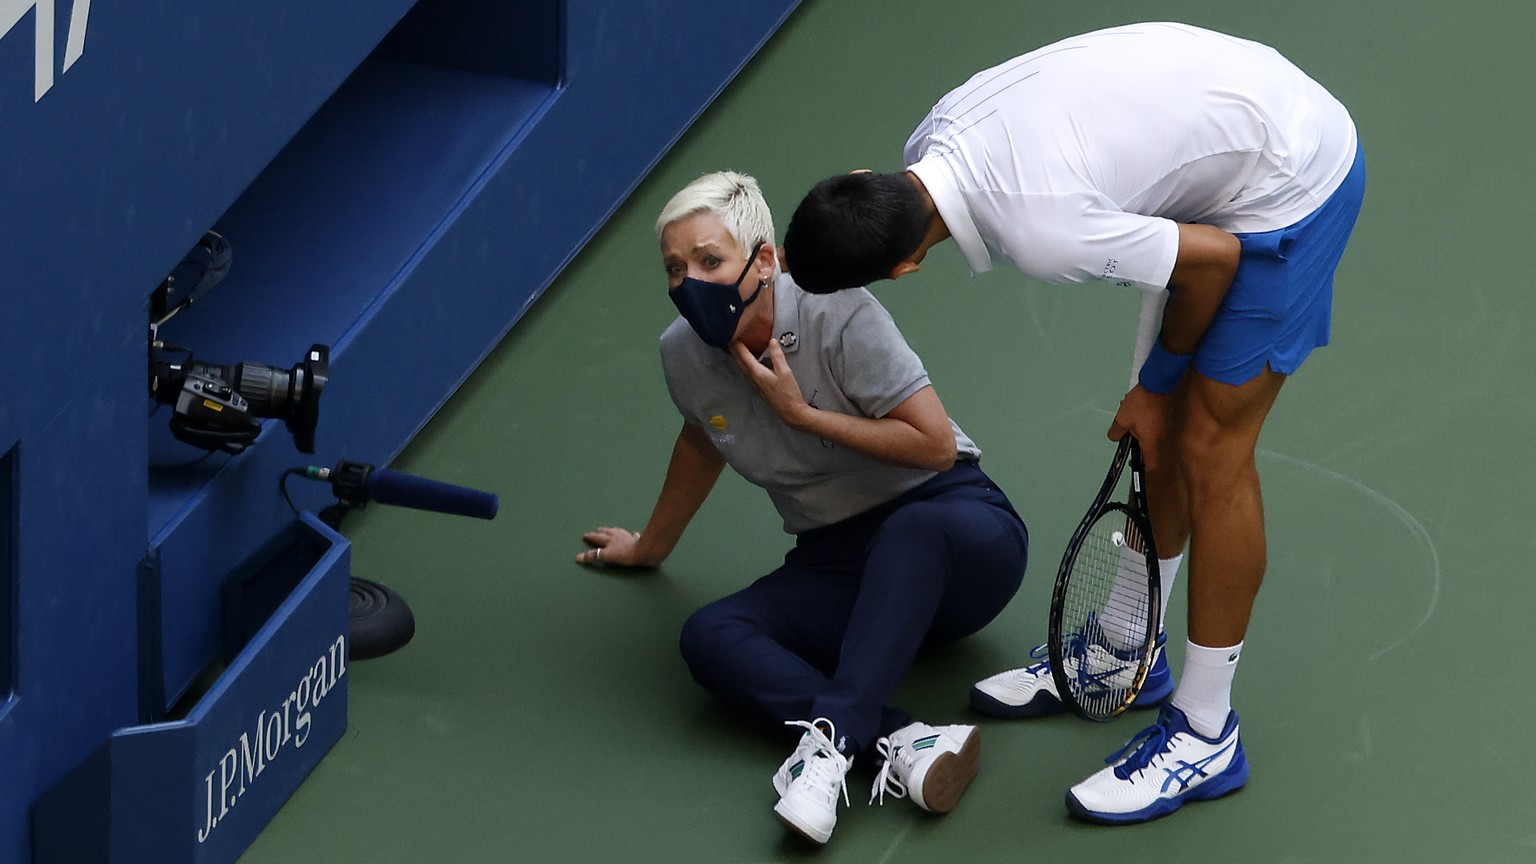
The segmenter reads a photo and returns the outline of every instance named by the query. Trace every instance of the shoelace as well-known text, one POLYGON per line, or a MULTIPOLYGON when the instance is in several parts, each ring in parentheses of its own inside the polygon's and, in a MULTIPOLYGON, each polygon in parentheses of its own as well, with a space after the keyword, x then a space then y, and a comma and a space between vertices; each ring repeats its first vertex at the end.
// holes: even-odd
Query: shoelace
POLYGON ((1106 759, 1106 764, 1115 765, 1114 772, 1122 780, 1130 779, 1131 775, 1145 769, 1154 757, 1164 750, 1168 737, 1167 728, 1160 717, 1158 722, 1140 731, 1134 736, 1119 750, 1106 759), (1116 764, 1122 757, 1126 757, 1124 763, 1116 764))
POLYGON ((1081 635, 1072 635, 1063 651, 1063 661, 1069 675, 1075 675, 1080 690, 1087 693, 1094 688, 1095 680, 1092 664, 1088 661, 1092 645, 1081 635))
POLYGON ((869 801, 872 805, 878 797, 882 807, 884 795, 888 792, 895 798, 906 798, 908 793, 907 787, 892 771, 892 763, 897 756, 888 737, 882 737, 876 741, 876 751, 883 760, 872 787, 869 801))
POLYGON ((851 806, 846 787, 846 777, 851 761, 837 750, 829 736, 821 731, 817 724, 824 724, 835 733, 835 726, 824 717, 814 721, 786 720, 785 725, 803 727, 819 751, 806 759, 801 778, 815 785, 829 784, 835 779, 836 788, 840 790, 846 806, 851 806), (836 778, 831 777, 829 772, 836 770, 836 778), (817 760, 817 755, 825 758, 817 760))
POLYGON ((1032 648, 1029 653, 1030 658, 1036 662, 1025 667, 1024 672, 1037 677, 1049 673, 1049 650, 1047 644, 1043 643, 1032 648))

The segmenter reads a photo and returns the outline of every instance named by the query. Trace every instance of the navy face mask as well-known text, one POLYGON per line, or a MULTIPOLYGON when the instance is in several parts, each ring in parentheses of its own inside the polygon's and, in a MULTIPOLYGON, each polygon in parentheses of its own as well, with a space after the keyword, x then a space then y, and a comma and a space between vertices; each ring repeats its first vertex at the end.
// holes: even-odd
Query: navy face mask
POLYGON ((750 271, 763 244, 759 243, 749 256, 747 265, 734 283, 716 283, 685 277, 677 287, 669 292, 670 297, 682 316, 707 345, 725 350, 733 338, 738 323, 746 308, 757 299, 765 283, 760 283, 756 291, 744 301, 739 296, 739 286, 750 271))

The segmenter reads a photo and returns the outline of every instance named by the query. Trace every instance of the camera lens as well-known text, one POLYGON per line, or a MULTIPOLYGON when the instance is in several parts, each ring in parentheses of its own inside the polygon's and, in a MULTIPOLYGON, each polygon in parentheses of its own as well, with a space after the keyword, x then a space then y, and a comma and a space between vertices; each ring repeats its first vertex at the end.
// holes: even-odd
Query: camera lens
POLYGON ((251 414, 260 417, 285 418, 289 416, 290 405, 295 395, 292 389, 293 376, 291 372, 263 364, 246 362, 235 365, 234 376, 236 390, 250 403, 251 414))

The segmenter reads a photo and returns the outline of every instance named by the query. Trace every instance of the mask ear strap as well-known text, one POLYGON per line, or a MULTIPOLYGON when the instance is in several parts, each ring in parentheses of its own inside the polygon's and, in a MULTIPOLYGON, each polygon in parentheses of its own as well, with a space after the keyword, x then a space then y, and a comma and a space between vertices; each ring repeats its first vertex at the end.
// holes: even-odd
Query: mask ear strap
POLYGON ((761 292, 767 284, 767 280, 759 280, 756 290, 747 298, 743 301, 742 308, 751 305, 758 297, 761 292))
MULTIPOLYGON (((766 243, 760 242, 753 247, 753 251, 749 254, 747 262, 742 272, 738 277, 735 284, 739 286, 751 270, 758 254, 766 243)), ((759 280, 761 286, 763 280, 759 280)))

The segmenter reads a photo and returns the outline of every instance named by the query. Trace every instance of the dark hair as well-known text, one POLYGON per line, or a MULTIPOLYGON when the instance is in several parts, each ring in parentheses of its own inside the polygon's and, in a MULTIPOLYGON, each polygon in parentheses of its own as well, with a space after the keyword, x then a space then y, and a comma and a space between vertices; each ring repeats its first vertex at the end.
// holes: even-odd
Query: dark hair
POLYGON ((807 292, 825 293, 868 284, 888 277, 893 269, 919 249, 928 227, 928 215, 916 187, 906 174, 857 173, 835 176, 819 182, 801 201, 791 219, 784 238, 786 259, 794 281, 807 292))

